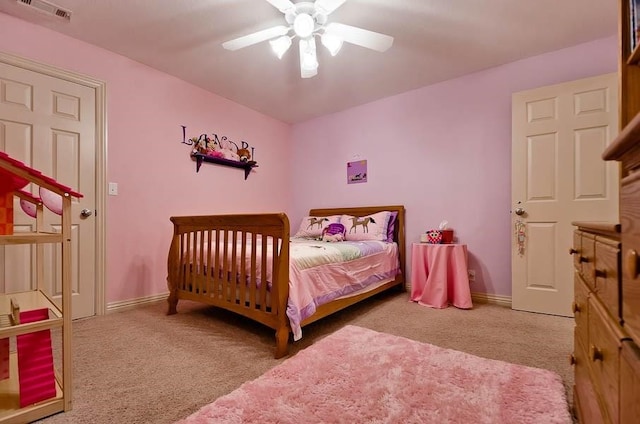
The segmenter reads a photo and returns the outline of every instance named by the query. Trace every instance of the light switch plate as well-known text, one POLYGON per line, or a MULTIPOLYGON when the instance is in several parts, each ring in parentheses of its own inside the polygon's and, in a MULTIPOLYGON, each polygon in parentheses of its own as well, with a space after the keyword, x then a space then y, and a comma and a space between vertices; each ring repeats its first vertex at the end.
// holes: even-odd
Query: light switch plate
POLYGON ((118 184, 114 182, 109 182, 108 187, 108 194, 111 195, 118 195, 118 184))

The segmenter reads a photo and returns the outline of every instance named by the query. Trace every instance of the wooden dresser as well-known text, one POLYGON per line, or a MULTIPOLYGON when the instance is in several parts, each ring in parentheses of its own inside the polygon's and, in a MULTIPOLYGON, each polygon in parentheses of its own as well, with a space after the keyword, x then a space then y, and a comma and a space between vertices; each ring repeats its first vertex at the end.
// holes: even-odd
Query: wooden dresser
POLYGON ((574 297, 573 310, 575 318, 574 349, 571 362, 575 365, 574 410, 576 415, 581 423, 610 423, 631 422, 622 417, 620 407, 621 394, 620 385, 620 366, 622 345, 630 339, 621 324, 620 269, 620 225, 616 224, 581 222, 573 222, 577 228, 574 234, 573 246, 570 251, 574 258, 575 275, 574 280, 574 297))
MULTIPOLYGON (((640 114, 637 114, 624 128, 602 155, 604 160, 616 160, 621 162, 620 199, 620 252, 617 261, 618 279, 620 284, 618 308, 618 315, 612 315, 620 324, 620 345, 616 356, 617 366, 611 369, 613 376, 611 390, 618 393, 618 404, 610 406, 614 412, 609 416, 610 422, 631 423, 640 423, 640 347, 640 275, 640 196, 640 114), (614 407, 618 408, 617 414, 614 407), (613 421, 618 417, 619 421, 613 421)), ((596 268, 594 272, 598 273, 597 265, 598 260, 596 251, 596 268)), ((576 374, 577 379, 579 366, 576 366, 576 374)), ((584 422, 591 422, 585 417, 584 422)), ((586 312, 590 316, 591 309, 586 312)))
POLYGON ((621 162, 620 210, 620 224, 575 222, 574 242, 570 252, 574 257, 575 275, 573 308, 576 323, 573 361, 575 367, 574 405, 575 413, 581 423, 614 423, 631 424, 640 423, 640 314, 640 114, 638 114, 620 133, 603 154, 604 160, 616 160, 621 162))

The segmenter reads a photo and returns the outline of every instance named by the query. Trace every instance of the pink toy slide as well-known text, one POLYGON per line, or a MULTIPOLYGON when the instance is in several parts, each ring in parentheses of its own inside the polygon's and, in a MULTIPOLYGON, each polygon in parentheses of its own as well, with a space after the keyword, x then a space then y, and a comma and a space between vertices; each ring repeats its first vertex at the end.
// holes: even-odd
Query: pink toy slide
MULTIPOLYGON (((56 392, 50 329, 37 332, 16 336, 17 344, 18 366, 20 394, 20 408, 54 397, 56 392)), ((48 309, 47 308, 20 312, 20 323, 28 323, 48 319, 49 315, 48 309)))

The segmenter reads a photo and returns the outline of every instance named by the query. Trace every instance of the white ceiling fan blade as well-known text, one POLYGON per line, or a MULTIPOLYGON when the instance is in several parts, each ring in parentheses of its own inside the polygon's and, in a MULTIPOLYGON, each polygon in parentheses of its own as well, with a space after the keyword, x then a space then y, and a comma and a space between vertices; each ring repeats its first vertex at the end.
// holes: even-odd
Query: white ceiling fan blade
POLYGON ((244 36, 222 43, 223 48, 234 51, 251 45, 287 34, 290 28, 282 25, 280 26, 276 26, 244 36))
POLYGON ((289 0, 265 0, 267 1, 282 12, 282 13, 286 13, 287 10, 296 6, 289 0))
POLYGON ((350 43, 378 51, 383 52, 390 48, 393 43, 394 38, 390 36, 356 27, 338 23, 329 23, 326 28, 326 32, 342 37, 344 41, 350 43))
POLYGON ((318 9, 323 13, 327 15, 331 13, 338 8, 344 4, 347 0, 316 0, 315 5, 317 9, 318 9))

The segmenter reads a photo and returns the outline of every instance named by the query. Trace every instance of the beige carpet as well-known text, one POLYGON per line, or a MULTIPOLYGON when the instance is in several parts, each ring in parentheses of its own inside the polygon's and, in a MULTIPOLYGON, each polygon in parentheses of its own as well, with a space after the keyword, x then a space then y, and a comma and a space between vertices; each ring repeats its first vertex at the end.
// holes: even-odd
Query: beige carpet
MULTIPOLYGON (((166 303, 162 302, 75 322, 73 331, 74 351, 74 394, 72 411, 47 418, 41 423, 171 423, 187 416, 222 395, 229 393, 246 381, 254 379, 283 360, 273 360, 274 336, 271 330, 229 313, 181 300, 177 315, 166 316, 166 303)), ((407 293, 388 293, 348 309, 304 328, 302 340, 292 345, 292 354, 346 325, 351 324, 485 357, 554 371, 562 376, 569 399, 574 378, 567 358, 573 349, 573 319, 514 311, 499 306, 478 304, 471 310, 446 309, 436 310, 409 302, 407 293)))

